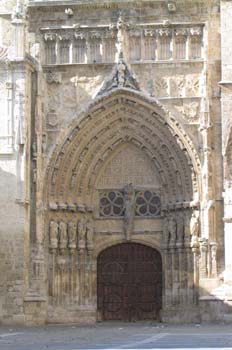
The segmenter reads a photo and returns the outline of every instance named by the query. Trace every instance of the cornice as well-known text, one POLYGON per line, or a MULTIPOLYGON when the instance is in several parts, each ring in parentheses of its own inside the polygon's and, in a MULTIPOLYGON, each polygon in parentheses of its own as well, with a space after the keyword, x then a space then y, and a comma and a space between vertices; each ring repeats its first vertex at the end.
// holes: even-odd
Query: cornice
POLYGON ((128 6, 129 5, 133 5, 133 8, 141 8, 141 5, 145 7, 148 6, 157 6, 157 4, 162 4, 166 5, 167 1, 165 0, 136 0, 138 1, 132 0, 101 0, 103 1, 97 0, 67 0, 69 1, 59 0, 35 1, 31 0, 28 4, 28 8, 58 6, 63 7, 71 6, 77 8, 124 8, 128 6))

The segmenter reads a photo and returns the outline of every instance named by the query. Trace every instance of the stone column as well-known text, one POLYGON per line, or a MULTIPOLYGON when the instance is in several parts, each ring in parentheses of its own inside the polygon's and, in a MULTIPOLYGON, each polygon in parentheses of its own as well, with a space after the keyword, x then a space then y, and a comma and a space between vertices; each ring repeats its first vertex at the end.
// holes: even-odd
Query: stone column
POLYGON ((23 60, 25 57, 25 37, 26 15, 25 10, 20 0, 17 0, 17 3, 12 15, 12 23, 11 21, 13 28, 13 37, 10 55, 10 58, 12 58, 15 60, 23 60))
POLYGON ((207 278, 208 276, 208 241, 206 239, 202 238, 201 240, 200 238, 200 250, 201 254, 200 263, 200 278, 207 278))
POLYGON ((226 285, 226 296, 230 301, 232 298, 232 226, 232 150, 232 122, 231 118, 232 102, 232 69, 231 71, 232 63, 232 23, 231 19, 232 15, 232 0, 221 0, 220 4, 221 14, 221 62, 222 66, 221 68, 222 76, 220 84, 221 86, 221 98, 222 120, 222 150, 224 158, 224 231, 225 253, 225 264, 224 281, 226 285))
POLYGON ((224 197, 225 203, 224 221, 225 229, 224 228, 225 236, 225 266, 224 279, 225 283, 231 287, 230 290, 231 298, 232 296, 232 252, 231 254, 232 246, 232 182, 231 184, 227 181, 226 185, 225 198, 224 197))

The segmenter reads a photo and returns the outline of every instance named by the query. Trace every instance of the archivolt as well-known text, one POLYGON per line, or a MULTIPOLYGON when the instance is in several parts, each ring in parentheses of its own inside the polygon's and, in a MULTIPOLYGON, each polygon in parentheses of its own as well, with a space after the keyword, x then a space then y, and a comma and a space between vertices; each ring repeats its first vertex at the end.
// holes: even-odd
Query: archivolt
POLYGON ((156 100, 145 97, 141 94, 125 89, 118 89, 105 96, 98 99, 89 107, 87 112, 83 112, 71 125, 67 134, 62 136, 63 140, 57 147, 52 156, 47 170, 45 192, 49 201, 76 202, 78 197, 87 202, 91 195, 98 174, 103 164, 112 152, 123 142, 131 142, 144 151, 154 164, 162 180, 163 192, 166 201, 192 201, 192 178, 199 174, 200 161, 192 143, 176 121, 156 100))

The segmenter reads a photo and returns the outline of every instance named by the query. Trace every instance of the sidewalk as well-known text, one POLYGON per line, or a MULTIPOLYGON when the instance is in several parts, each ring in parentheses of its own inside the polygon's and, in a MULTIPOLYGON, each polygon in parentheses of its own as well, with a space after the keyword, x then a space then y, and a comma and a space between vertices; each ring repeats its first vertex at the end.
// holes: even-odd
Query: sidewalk
POLYGON ((70 350, 103 349, 107 350, 120 349, 182 349, 180 350, 189 349, 205 349, 232 349, 232 326, 220 324, 208 325, 170 325, 158 323, 144 322, 136 323, 99 323, 92 326, 58 325, 50 325, 42 327, 0 327, 0 349, 3 350, 70 350))

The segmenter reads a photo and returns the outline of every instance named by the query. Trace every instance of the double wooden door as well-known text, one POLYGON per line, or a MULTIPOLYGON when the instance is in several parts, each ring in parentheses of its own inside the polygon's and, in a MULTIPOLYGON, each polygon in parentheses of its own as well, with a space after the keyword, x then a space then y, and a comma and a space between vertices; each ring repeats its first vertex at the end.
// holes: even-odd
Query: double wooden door
POLYGON ((154 249, 137 243, 124 243, 109 248, 105 250, 99 255, 97 267, 98 275, 97 289, 98 303, 98 310, 103 320, 116 320, 131 321, 151 319, 158 319, 160 310, 162 306, 162 263, 160 253, 154 249))

